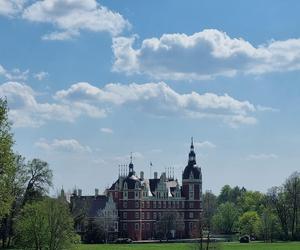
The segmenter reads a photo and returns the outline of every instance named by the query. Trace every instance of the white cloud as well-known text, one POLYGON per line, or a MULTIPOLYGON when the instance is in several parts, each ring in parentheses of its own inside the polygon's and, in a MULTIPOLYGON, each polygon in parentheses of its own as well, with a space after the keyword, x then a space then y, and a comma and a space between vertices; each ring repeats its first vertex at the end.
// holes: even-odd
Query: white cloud
POLYGON ((44 79, 49 76, 49 73, 44 71, 42 71, 37 73, 36 73, 32 76, 35 78, 40 81, 44 79))
POLYGON ((181 34, 165 34, 158 38, 152 38, 143 40, 140 47, 134 48, 136 37, 118 37, 113 39, 113 50, 115 58, 113 70, 117 72, 124 72, 128 74, 146 74, 156 79, 193 80, 210 79, 219 75, 228 76, 233 76, 238 73, 253 74, 261 74, 269 72, 276 72, 298 70, 300 69, 300 39, 292 39, 281 41, 274 41, 255 47, 251 43, 240 38, 232 38, 224 32, 213 29, 208 29, 191 35, 181 34))
MULTIPOLYGON (((42 125, 49 121, 57 121, 74 122, 79 118, 84 116, 92 118, 104 118, 110 113, 121 108, 145 113, 145 114, 157 117, 175 117, 193 119, 216 119, 224 122, 235 128, 241 124, 254 124, 257 122, 255 115, 259 110, 256 106, 248 101, 240 101, 226 94, 222 95, 217 95, 213 93, 208 93, 200 94, 196 92, 184 93, 177 92, 164 82, 139 84, 133 83, 128 85, 124 85, 116 83, 110 83, 101 88, 92 85, 88 83, 80 82, 72 85, 67 89, 57 91, 52 97, 47 97, 47 101, 41 101, 43 97, 29 86, 18 82, 6 82, 0 86, 0 96, 7 96, 10 109, 9 115, 15 127, 27 127, 25 126, 37 127, 42 125)), ((105 133, 114 133, 110 128, 102 128, 101 131, 105 133)))
POLYGON ((10 110, 9 112, 9 116, 12 121, 15 127, 38 127, 42 125, 51 120, 73 122, 79 117, 85 115, 91 117, 105 117, 106 115, 105 111, 101 109, 97 108, 86 103, 80 103, 74 102, 70 105, 65 103, 57 102, 51 103, 45 102, 41 102, 37 101, 38 95, 32 88, 27 85, 21 83, 15 82, 6 82, 0 86, 0 96, 3 97, 3 96, 7 97, 10 110))
POLYGON ((278 158, 278 155, 272 153, 270 154, 261 153, 263 154, 251 154, 246 157, 247 160, 261 160, 276 159, 278 158))
POLYGON ((27 80, 29 74, 29 70, 21 71, 21 70, 16 68, 11 70, 9 70, 5 69, 1 64, 0 66, 0 76, 2 76, 6 79, 10 81, 23 81, 27 80))
POLYGON ((164 82, 154 83, 137 84, 133 83, 128 85, 116 84, 108 84, 101 88, 96 87, 87 83, 82 82, 72 85, 69 89, 58 91, 54 98, 58 100, 64 100, 64 102, 83 102, 92 105, 99 105, 102 107, 107 107, 126 105, 128 107, 137 109, 156 116, 178 116, 194 118, 219 118, 233 126, 240 124, 254 124, 257 120, 251 115, 256 111, 256 107, 248 101, 240 101, 233 98, 226 94, 221 96, 211 93, 200 94, 196 92, 192 92, 187 94, 180 94, 174 90, 164 82))
POLYGON ((26 0, 1 0, 0 3, 0 15, 9 16, 7 17, 12 17, 21 12, 23 8, 25 1, 26 0))
POLYGON ((103 133, 112 134, 115 132, 110 128, 101 128, 100 131, 103 133))
POLYGON ((194 144, 196 147, 203 148, 215 148, 216 146, 215 144, 209 141, 203 141, 201 142, 194 142, 194 144))
POLYGON ((26 8, 23 13, 23 18, 34 22, 49 23, 54 25, 58 29, 51 33, 44 35, 42 39, 51 40, 67 40, 79 35, 81 30, 85 30, 93 32, 108 32, 112 35, 115 36, 119 34, 124 30, 130 28, 130 24, 121 14, 112 11, 101 5, 95 0, 44 0, 35 2, 26 8))
POLYGON ((81 145, 77 140, 73 139, 55 139, 49 142, 43 138, 40 139, 40 140, 35 143, 35 146, 41 149, 48 151, 70 152, 91 152, 91 151, 90 147, 81 145))

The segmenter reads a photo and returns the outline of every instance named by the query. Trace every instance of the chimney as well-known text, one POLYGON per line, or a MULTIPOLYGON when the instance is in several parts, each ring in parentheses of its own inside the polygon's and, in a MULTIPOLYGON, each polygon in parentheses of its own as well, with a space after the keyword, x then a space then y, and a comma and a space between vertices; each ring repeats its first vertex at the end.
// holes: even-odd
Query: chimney
POLYGON ((156 172, 154 172, 154 179, 157 179, 158 177, 158 173, 156 172))
POLYGON ((82 189, 78 189, 78 196, 81 197, 82 195, 82 189))
POLYGON ((144 177, 144 172, 142 170, 140 173, 140 179, 142 179, 143 181, 144 177))
POLYGON ((97 197, 99 194, 99 189, 96 188, 95 191, 95 196, 97 197))

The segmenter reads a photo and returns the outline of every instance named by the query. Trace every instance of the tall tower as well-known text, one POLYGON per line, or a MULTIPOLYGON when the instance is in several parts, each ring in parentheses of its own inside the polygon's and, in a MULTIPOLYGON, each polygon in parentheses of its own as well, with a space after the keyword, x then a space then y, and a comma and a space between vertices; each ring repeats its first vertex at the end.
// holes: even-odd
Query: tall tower
POLYGON ((183 172, 182 177, 182 192, 185 199, 185 206, 186 210, 185 215, 185 220, 186 232, 187 236, 192 237, 196 237, 199 233, 199 225, 201 218, 201 210, 202 206, 201 202, 202 192, 202 177, 201 168, 197 166, 196 159, 196 155, 194 150, 194 146, 193 137, 191 140, 190 151, 188 157, 188 163, 183 172))

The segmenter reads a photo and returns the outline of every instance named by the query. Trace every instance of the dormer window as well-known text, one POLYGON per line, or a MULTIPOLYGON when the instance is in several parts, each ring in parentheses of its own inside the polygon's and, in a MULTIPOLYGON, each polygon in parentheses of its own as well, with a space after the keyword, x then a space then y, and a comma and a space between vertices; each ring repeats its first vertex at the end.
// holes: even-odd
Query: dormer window
POLYGON ((124 189, 128 189, 127 182, 125 182, 124 185, 124 189))
POLYGON ((137 181, 135 184, 135 189, 138 189, 139 187, 139 185, 137 181))

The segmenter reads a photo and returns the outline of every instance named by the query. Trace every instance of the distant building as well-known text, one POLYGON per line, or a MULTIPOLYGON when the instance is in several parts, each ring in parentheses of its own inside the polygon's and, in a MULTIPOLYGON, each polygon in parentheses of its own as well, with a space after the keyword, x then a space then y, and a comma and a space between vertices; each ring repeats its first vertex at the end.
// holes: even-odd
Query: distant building
POLYGON ((176 214, 177 221, 181 221, 182 225, 175 228, 170 232, 172 237, 183 238, 194 238, 199 236, 202 203, 201 199, 202 193, 202 177, 201 168, 196 165, 196 156, 192 139, 188 159, 188 163, 183 172, 182 177, 182 186, 180 186, 178 180, 164 172, 159 176, 155 171, 153 179, 148 179, 144 178, 144 173, 140 171, 140 177, 137 176, 133 166, 132 157, 128 168, 128 174, 120 173, 118 178, 106 192, 106 196, 101 195, 89 196, 84 196, 75 193, 71 198, 71 202, 74 211, 82 209, 85 205, 87 212, 87 216, 92 219, 96 219, 100 216, 105 218, 108 214, 115 215, 110 221, 114 228, 118 233, 118 237, 128 237, 134 240, 142 240, 156 238, 158 232, 157 228, 160 221, 165 215, 171 213, 176 214))

